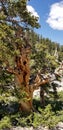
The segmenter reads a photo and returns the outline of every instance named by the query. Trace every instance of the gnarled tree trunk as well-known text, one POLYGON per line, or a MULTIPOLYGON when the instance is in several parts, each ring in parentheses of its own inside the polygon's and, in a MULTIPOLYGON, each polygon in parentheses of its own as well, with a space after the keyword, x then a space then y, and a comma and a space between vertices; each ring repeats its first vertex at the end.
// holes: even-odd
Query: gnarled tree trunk
POLYGON ((29 60, 29 56, 30 52, 31 51, 29 45, 28 47, 24 48, 26 47, 22 48, 19 48, 20 52, 20 55, 15 57, 15 68, 14 69, 10 68, 8 61, 6 64, 7 64, 7 71, 14 74, 15 76, 16 81, 15 79, 16 85, 19 89, 20 87, 20 93, 25 93, 23 101, 21 98, 20 101, 20 110, 25 111, 31 112, 29 111, 33 110, 33 94, 34 90, 38 89, 40 86, 41 85, 48 83, 50 81, 48 79, 42 80, 44 81, 41 80, 39 75, 37 74, 36 78, 34 82, 34 84, 33 82, 31 86, 29 83, 30 75, 29 60))

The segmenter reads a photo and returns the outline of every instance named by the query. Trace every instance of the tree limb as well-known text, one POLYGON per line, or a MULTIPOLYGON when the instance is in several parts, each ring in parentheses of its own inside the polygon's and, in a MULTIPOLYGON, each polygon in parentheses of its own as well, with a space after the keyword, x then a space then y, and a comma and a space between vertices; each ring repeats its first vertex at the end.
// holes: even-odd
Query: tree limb
POLYGON ((50 81, 47 77, 46 79, 39 81, 34 84, 30 85, 31 89, 33 89, 34 92, 36 90, 39 89, 40 86, 43 85, 44 85, 50 82, 50 81))

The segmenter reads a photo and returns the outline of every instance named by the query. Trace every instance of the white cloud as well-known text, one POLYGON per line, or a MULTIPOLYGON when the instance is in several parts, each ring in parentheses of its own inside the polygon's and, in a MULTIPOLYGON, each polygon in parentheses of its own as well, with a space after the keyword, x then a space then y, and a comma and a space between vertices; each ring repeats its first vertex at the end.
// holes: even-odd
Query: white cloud
POLYGON ((49 25, 51 28, 59 30, 63 30, 63 1, 59 2, 58 2, 51 5, 49 15, 47 20, 46 21, 49 25))
POLYGON ((39 16, 37 12, 35 10, 31 5, 27 5, 27 9, 29 13, 30 11, 31 15, 35 15, 34 16, 39 18, 39 16))

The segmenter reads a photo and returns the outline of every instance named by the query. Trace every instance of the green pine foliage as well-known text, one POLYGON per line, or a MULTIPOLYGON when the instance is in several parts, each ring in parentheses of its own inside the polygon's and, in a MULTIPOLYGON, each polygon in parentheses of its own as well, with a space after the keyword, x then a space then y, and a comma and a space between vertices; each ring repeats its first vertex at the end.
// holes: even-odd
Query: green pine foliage
MULTIPOLYGON (((43 109, 40 105, 39 107, 38 104, 39 100, 35 99, 36 100, 35 105, 35 109, 37 105, 38 107, 36 111, 37 112, 32 112, 27 114, 26 112, 22 113, 24 112, 19 112, 18 106, 19 107, 17 100, 14 99, 15 100, 9 101, 12 99, 8 99, 9 94, 5 93, 7 94, 2 95, 2 97, 0 99, 0 119, 1 117, 0 124, 0 129, 3 130, 3 128, 10 128, 10 127, 12 128, 14 126, 20 126, 25 127, 23 126, 28 127, 33 126, 35 128, 41 125, 45 127, 46 126, 50 128, 54 128, 58 123, 59 122, 63 122, 63 99, 62 101, 63 97, 63 92, 59 92, 61 93, 58 93, 58 99, 57 97, 56 102, 53 97, 49 97, 49 99, 47 99, 46 103, 44 108, 43 109), (7 96, 7 100, 6 98, 7 96), (5 97, 5 101, 4 99, 5 97)), ((13 99, 13 97, 11 98, 13 99)))
POLYGON ((33 31, 33 28, 39 28, 40 26, 38 22, 38 18, 35 17, 31 15, 32 14, 28 12, 26 7, 27 3, 27 0, 0 0, 0 130, 2 130, 5 128, 9 128, 15 125, 20 126, 18 125, 25 126, 31 126, 36 127, 40 125, 48 126, 49 128, 53 127, 60 121, 62 121, 63 123, 63 92, 62 92, 58 94, 59 98, 55 100, 53 99, 55 98, 51 97, 45 102, 47 102, 44 109, 40 107, 39 106, 40 102, 39 104, 35 104, 38 110, 35 112, 31 113, 28 115, 25 113, 23 113, 19 112, 19 104, 18 102, 20 98, 23 100, 25 100, 26 92, 25 94, 23 90, 23 93, 20 95, 19 91, 21 90, 15 88, 14 75, 9 74, 5 69, 6 69, 6 66, 5 61, 8 60, 10 67, 15 67, 15 63, 14 59, 16 55, 20 55, 17 45, 23 46, 25 45, 25 41, 23 39, 20 35, 17 36, 17 32, 19 33, 19 28, 23 29, 22 30, 23 36, 25 36, 29 40, 32 50, 31 49, 30 62, 30 67, 32 71, 31 74, 36 74, 38 70, 40 70, 45 74, 51 72, 51 71, 54 72, 55 68, 59 65, 57 64, 63 60, 63 46, 61 46, 58 44, 53 42, 47 38, 46 39, 41 36, 40 36, 33 31), (57 47, 58 58, 54 56, 55 50, 57 47))
POLYGON ((2 130, 6 128, 7 130, 7 128, 11 128, 11 124, 10 119, 8 116, 5 116, 5 118, 4 116, 0 122, 0 130, 2 130))

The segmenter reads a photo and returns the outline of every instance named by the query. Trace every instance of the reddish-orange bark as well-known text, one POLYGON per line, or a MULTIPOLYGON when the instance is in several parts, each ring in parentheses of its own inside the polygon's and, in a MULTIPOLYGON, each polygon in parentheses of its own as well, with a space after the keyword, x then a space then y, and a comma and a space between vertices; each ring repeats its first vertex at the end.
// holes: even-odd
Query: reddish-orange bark
POLYGON ((17 80, 15 80, 18 87, 20 87, 20 93, 22 93, 24 91, 26 94, 25 100, 20 100, 20 110, 25 111, 29 111, 33 110, 33 103, 32 105, 33 101, 33 94, 34 90, 38 89, 40 86, 41 85, 48 83, 50 81, 48 79, 42 80, 41 80, 39 75, 37 74, 34 84, 33 82, 32 85, 29 84, 30 74, 29 60, 30 62, 29 57, 29 55, 31 50, 30 47, 25 47, 27 48, 23 47, 25 48, 19 48, 20 50, 20 55, 15 57, 15 68, 14 69, 10 68, 8 61, 6 64, 7 64, 7 70, 9 73, 13 73, 15 75, 15 79, 17 80))

